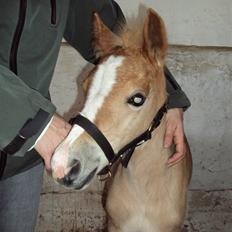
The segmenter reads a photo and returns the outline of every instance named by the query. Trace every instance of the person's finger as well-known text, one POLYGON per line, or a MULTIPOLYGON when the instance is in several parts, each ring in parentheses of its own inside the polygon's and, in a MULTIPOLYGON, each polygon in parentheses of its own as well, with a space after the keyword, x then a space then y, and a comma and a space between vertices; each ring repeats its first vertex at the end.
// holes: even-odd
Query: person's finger
POLYGON ((173 141, 174 133, 176 128, 172 125, 171 124, 167 124, 164 138, 164 147, 166 148, 170 147, 173 141))
POLYGON ((44 161, 46 170, 48 171, 52 170, 51 169, 50 159, 46 158, 44 161))
POLYGON ((184 154, 182 153, 177 152, 173 154, 168 160, 168 164, 170 164, 180 160, 184 157, 184 154))
POLYGON ((173 166, 180 162, 180 161, 184 159, 185 155, 182 155, 178 153, 176 153, 170 158, 170 162, 169 160, 167 166, 168 164, 168 168, 169 167, 173 166))
POLYGON ((169 158, 168 163, 168 164, 178 161, 182 159, 185 153, 185 145, 184 140, 183 129, 180 127, 178 127, 175 131, 174 136, 175 150, 176 150, 174 154, 169 158))

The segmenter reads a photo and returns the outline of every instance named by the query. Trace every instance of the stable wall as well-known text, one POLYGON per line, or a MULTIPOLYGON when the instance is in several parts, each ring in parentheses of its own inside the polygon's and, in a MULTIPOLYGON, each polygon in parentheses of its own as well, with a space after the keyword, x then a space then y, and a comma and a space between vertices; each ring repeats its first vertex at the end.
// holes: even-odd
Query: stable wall
POLYGON ((181 45, 212 46, 232 47, 232 0, 145 0, 141 1, 137 0, 117 0, 117 1, 124 11, 126 16, 135 15, 138 9, 138 5, 141 3, 156 10, 163 18, 167 27, 169 42, 171 44, 181 45))

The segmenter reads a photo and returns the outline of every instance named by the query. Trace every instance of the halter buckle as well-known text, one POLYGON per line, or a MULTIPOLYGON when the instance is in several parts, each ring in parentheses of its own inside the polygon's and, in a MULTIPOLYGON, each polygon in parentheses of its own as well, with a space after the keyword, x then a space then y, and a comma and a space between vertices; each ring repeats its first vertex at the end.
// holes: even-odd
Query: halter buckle
POLYGON ((147 133, 146 138, 146 140, 144 142, 152 138, 152 134, 153 128, 154 127, 153 124, 153 122, 148 129, 146 135, 147 133))

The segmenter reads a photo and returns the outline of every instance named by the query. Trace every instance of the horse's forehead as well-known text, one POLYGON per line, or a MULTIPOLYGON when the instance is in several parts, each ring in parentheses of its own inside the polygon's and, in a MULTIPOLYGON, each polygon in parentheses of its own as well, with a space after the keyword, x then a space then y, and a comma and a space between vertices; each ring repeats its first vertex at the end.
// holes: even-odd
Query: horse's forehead
POLYGON ((117 56, 111 55, 99 65, 98 66, 96 71, 94 74, 93 79, 92 90, 101 89, 103 89, 100 91, 104 91, 106 92, 108 88, 110 88, 116 83, 118 76, 118 70, 122 68, 123 64, 124 61, 126 57, 121 55, 119 56, 117 56))
POLYGON ((105 96, 115 89, 117 92, 119 88, 121 92, 124 91, 128 92, 130 89, 139 87, 145 89, 149 86, 149 78, 150 70, 146 64, 145 60, 141 58, 141 54, 139 55, 122 52, 116 55, 112 54, 104 58, 101 62, 97 67, 93 75, 91 88, 90 88, 89 92, 95 94, 95 93, 100 94, 105 96))
POLYGON ((98 66, 96 71, 93 76, 92 83, 88 92, 88 94, 84 109, 83 109, 82 113, 92 121, 94 121, 96 115, 98 111, 101 107, 105 100, 112 90, 114 85, 117 81, 117 72, 118 68, 122 65, 123 61, 126 58, 123 56, 110 56, 110 57, 100 64, 98 66))
POLYGON ((109 95, 111 91, 115 89, 117 92, 119 88, 121 92, 124 91, 128 92, 131 88, 137 87, 141 87, 149 85, 147 80, 148 74, 147 76, 148 71, 144 62, 142 58, 122 53, 124 54, 116 55, 112 54, 104 58, 101 62, 96 68, 92 76, 92 83, 89 90, 89 99, 92 99, 97 96, 102 96, 101 99, 109 95))
POLYGON ((106 56, 100 64, 97 69, 99 75, 94 75, 101 79, 102 77, 103 72, 107 71, 107 75, 110 76, 114 76, 115 72, 117 81, 122 82, 126 80, 131 82, 136 81, 136 77, 138 77, 142 75, 147 72, 147 67, 146 62, 138 51, 130 51, 124 52, 126 51, 120 51, 120 52, 106 56), (130 77, 132 76, 133 78, 130 77))

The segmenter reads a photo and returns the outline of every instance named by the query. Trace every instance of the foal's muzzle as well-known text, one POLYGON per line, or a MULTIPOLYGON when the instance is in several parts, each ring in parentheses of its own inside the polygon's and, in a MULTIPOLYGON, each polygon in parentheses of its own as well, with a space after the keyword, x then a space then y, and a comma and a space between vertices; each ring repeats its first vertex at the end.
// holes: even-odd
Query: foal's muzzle
POLYGON ((81 165, 79 161, 77 160, 75 160, 72 165, 70 170, 68 174, 67 174, 62 178, 56 180, 59 182, 59 183, 64 185, 68 187, 73 185, 73 183, 77 177, 81 169, 81 165))

